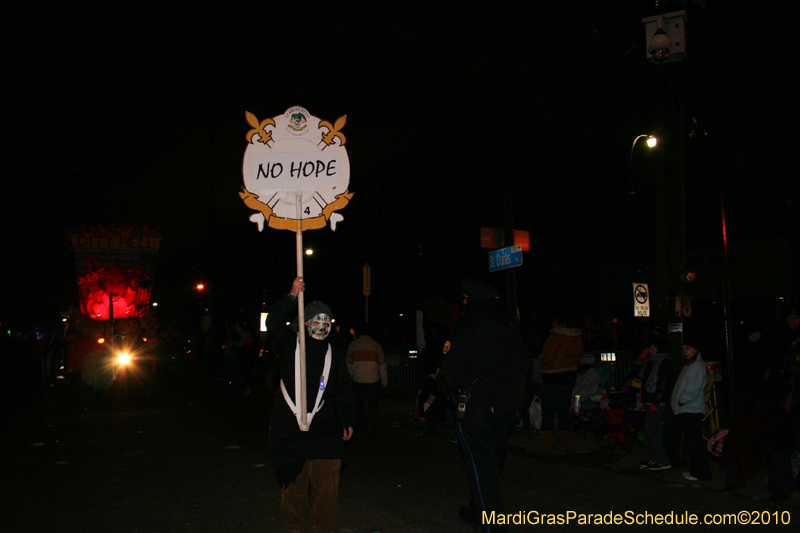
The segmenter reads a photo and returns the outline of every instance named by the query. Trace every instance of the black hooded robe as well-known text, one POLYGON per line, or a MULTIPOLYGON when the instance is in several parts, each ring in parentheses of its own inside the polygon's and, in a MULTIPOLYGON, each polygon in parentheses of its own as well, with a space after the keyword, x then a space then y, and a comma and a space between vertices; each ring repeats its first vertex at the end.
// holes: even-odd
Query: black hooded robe
MULTIPOLYGON (((273 404, 270 420, 270 452, 278 483, 285 488, 294 481, 301 471, 306 460, 323 459, 345 459, 343 429, 353 426, 354 403, 351 380, 343 353, 332 347, 332 358, 330 370, 326 380, 322 407, 314 416, 308 431, 301 431, 296 418, 279 388, 273 404)), ((280 375, 289 396, 296 406, 299 402, 294 397, 295 355, 298 339, 297 332, 285 324, 297 306, 296 299, 286 294, 271 307, 268 317, 268 330, 272 335, 274 352, 278 359, 280 375)), ((320 379, 323 373, 325 358, 329 344, 328 340, 315 340, 306 332, 306 364, 307 410, 312 412, 320 386, 320 379)))

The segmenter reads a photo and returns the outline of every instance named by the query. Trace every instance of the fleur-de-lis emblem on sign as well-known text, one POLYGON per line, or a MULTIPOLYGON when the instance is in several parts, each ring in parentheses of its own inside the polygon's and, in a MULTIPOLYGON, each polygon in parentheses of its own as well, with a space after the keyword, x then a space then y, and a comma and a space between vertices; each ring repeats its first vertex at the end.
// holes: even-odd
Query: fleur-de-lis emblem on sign
POLYGON ((272 140, 272 131, 266 131, 266 125, 276 126, 274 120, 270 118, 264 120, 259 123, 259 122, 254 113, 246 112, 246 120, 253 127, 247 134, 246 140, 251 144, 254 135, 259 134, 259 142, 266 144, 272 140))
POLYGON ((329 132, 322 136, 322 140, 327 146, 334 144, 336 136, 340 139, 340 145, 344 145, 346 141, 346 136, 339 131, 344 127, 346 120, 346 116, 342 116, 336 120, 334 125, 327 121, 322 121, 318 124, 320 128, 327 128, 329 132))

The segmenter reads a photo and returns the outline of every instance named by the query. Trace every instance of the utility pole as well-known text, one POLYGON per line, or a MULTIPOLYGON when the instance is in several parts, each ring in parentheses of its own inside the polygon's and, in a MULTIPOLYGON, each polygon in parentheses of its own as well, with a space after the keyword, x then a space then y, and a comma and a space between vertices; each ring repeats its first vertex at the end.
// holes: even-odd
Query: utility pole
MULTIPOLYGON (((516 268, 506 268, 507 303, 508 315, 511 324, 516 327, 520 327, 520 317, 517 299, 517 289, 516 268)), ((505 213, 504 240, 508 246, 515 244, 513 214, 513 189, 509 178, 506 182, 505 199, 507 202, 505 213)))
MULTIPOLYGON (((508 33, 505 29, 506 11, 503 3, 495 3, 493 12, 492 30, 494 34, 493 41, 496 47, 496 54, 494 84, 494 116, 499 116, 502 110, 511 108, 511 104, 507 89, 506 74, 509 70, 508 65, 508 59, 511 55, 511 47, 508 41, 508 33)), ((508 133, 504 130, 500 130, 498 138, 497 153, 503 186, 502 201, 504 208, 504 222, 503 226, 504 246, 510 246, 514 244, 514 221, 513 208, 514 186, 516 173, 512 171, 511 152, 509 148, 508 133)), ((506 272, 506 290, 508 319, 513 326, 517 327, 521 324, 517 302, 517 289, 516 268, 508 268, 506 272)))
POLYGON ((643 18, 648 59, 654 66, 654 109, 657 122, 657 136, 665 140, 660 151, 661 157, 654 177, 655 221, 654 286, 652 290, 655 322, 658 327, 665 327, 671 341, 674 361, 679 357, 679 346, 683 339, 684 319, 682 309, 676 302, 683 289, 681 281, 686 262, 685 209, 685 140, 684 129, 685 97, 682 59, 686 56, 685 39, 686 16, 683 11, 643 18))

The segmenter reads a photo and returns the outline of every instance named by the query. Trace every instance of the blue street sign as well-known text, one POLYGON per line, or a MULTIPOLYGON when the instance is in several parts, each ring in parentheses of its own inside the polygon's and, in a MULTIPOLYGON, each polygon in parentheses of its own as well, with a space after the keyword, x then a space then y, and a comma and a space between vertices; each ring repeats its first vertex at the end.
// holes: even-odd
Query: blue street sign
POLYGON ((522 245, 515 245, 495 251, 489 253, 489 266, 490 272, 515 267, 522 265, 522 245))

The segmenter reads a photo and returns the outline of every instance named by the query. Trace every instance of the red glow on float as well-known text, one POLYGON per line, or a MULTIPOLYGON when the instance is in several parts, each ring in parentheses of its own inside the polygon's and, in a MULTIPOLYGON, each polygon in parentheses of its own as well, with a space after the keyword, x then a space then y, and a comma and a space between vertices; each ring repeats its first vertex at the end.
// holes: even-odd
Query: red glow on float
POLYGON ((75 255, 79 294, 78 302, 81 314, 95 321, 104 321, 110 318, 119 319, 139 318, 145 316, 149 308, 155 262, 160 244, 159 230, 147 227, 137 228, 130 226, 85 226, 81 224, 80 229, 67 228, 75 255))
POLYGON ((110 267, 88 272, 79 278, 78 282, 81 313, 96 320, 109 320, 113 302, 113 318, 122 319, 142 316, 147 312, 150 296, 150 289, 140 287, 141 272, 131 269, 124 270, 117 267, 110 267))

